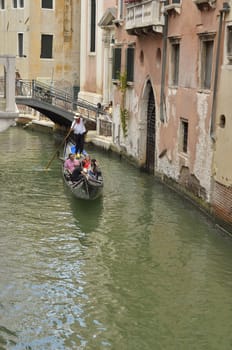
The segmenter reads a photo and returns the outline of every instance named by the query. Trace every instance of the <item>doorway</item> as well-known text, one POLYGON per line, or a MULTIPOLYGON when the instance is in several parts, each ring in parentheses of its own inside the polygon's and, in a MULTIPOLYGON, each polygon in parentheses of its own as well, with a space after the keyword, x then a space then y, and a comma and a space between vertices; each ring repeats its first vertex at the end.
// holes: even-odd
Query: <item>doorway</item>
POLYGON ((146 171, 150 173, 150 174, 154 174, 155 164, 155 160, 156 140, 156 111, 155 100, 153 90, 151 85, 150 83, 150 88, 148 100, 147 113, 147 130, 146 151, 146 162, 145 167, 146 171))

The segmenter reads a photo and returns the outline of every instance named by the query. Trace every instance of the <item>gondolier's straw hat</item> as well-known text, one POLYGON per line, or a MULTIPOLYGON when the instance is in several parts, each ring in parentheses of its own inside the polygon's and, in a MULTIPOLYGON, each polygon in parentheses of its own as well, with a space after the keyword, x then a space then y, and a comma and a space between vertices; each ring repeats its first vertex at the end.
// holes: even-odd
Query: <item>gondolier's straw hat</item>
POLYGON ((74 117, 74 119, 77 119, 81 117, 81 114, 77 112, 74 117))

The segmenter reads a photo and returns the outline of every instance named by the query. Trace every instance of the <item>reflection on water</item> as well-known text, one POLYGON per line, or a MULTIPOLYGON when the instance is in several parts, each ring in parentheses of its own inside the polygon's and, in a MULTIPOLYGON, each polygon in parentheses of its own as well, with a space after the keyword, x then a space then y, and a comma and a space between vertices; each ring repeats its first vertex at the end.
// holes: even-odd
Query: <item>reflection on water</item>
POLYGON ((231 296, 232 282, 232 242, 221 235, 206 218, 191 205, 147 175, 125 163, 113 155, 90 149, 100 162, 105 182, 103 197, 91 202, 78 200, 69 192, 62 179, 60 163, 55 159, 48 171, 43 171, 55 149, 54 143, 50 136, 38 134, 15 128, 11 128, 0 135, 1 154, 0 193, 0 350, 91 350, 95 349, 148 350, 155 349, 160 350, 231 349, 232 339, 231 330, 232 308, 231 296))
POLYGON ((70 204, 70 207, 77 224, 83 232, 90 233, 96 231, 97 228, 99 224, 99 222, 101 218, 103 207, 103 198, 101 197, 93 201, 88 201, 79 199, 77 200, 69 191, 69 189, 65 189, 65 192, 67 192, 67 197, 70 204))

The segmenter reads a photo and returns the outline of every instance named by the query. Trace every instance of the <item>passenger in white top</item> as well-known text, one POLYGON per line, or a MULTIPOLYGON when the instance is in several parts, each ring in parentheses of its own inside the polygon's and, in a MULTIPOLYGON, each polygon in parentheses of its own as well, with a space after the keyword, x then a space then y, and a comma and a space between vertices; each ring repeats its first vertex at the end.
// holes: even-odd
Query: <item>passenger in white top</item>
POLYGON ((83 153, 84 145, 84 139, 86 131, 86 130, 83 119, 80 114, 81 113, 77 113, 71 126, 71 130, 73 130, 74 134, 74 138, 76 149, 76 154, 80 154, 83 153))

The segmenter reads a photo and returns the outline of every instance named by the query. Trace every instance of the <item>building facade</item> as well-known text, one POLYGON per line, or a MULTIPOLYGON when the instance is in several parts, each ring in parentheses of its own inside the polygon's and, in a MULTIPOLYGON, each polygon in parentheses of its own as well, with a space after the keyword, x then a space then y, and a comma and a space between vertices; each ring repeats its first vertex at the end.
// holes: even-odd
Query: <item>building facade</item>
MULTIPOLYGON (((215 215, 232 224, 231 160, 225 161, 225 157, 231 147, 230 135, 231 125, 229 107, 230 93, 230 44, 231 26, 230 2, 219 0, 189 0, 147 1, 125 0, 122 19, 115 27, 115 40, 113 50, 112 80, 113 84, 113 140, 116 145, 150 172, 157 174, 183 191, 215 215)), ((118 1, 118 12, 122 2, 118 1)))
MULTIPOLYGON (((152 174, 156 174, 185 193, 225 223, 232 226, 232 164, 229 152, 232 148, 231 134, 232 120, 230 109, 232 69, 232 0, 40 0, 36 1, 20 0, 0 0, 0 54, 16 56, 16 72, 24 79, 37 79, 63 89, 72 90, 74 95, 79 91, 79 97, 97 105, 112 108, 112 137, 114 146, 152 174)), ((4 64, 0 68, 0 76, 4 77, 4 64)))
POLYGON ((79 97, 97 105, 99 103, 102 105, 108 105, 112 97, 112 80, 111 76, 112 64, 112 55, 111 42, 114 36, 114 26, 113 22, 117 11, 116 6, 117 0, 81 0, 81 12, 82 16, 81 25, 81 31, 80 80, 80 92, 79 97))
MULTIPOLYGON (((0 54, 7 54, 16 56, 16 70, 22 79, 37 79, 63 89, 67 89, 74 92, 74 94, 78 92, 80 84, 80 0, 40 0, 36 1, 22 0, 5 0, 0 2, 0 35, 2 40, 0 40, 0 54)), ((1 69, 1 77, 4 73, 1 69)))
POLYGON ((231 106, 232 92, 231 90, 232 80, 232 6, 232 1, 224 2, 219 19, 219 25, 222 21, 222 32, 219 44, 221 53, 220 60, 218 84, 215 111, 215 126, 213 131, 215 135, 214 154, 212 174, 214 182, 213 185, 212 204, 215 215, 227 222, 232 223, 232 162, 230 153, 232 150, 232 119, 231 106))

